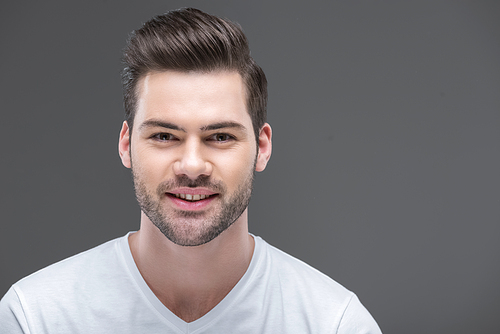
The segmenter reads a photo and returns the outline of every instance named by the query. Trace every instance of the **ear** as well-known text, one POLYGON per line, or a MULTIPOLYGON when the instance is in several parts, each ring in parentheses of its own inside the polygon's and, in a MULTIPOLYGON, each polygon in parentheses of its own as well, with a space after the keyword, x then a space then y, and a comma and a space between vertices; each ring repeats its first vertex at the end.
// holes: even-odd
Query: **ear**
POLYGON ((258 154, 256 164, 256 171, 260 172, 265 169, 270 158, 272 150, 272 130, 269 124, 265 123, 260 130, 259 135, 259 141, 258 154))
POLYGON ((123 165, 128 168, 131 168, 130 149, 130 136, 128 123, 124 120, 120 133, 118 146, 119 152, 119 154, 123 165))

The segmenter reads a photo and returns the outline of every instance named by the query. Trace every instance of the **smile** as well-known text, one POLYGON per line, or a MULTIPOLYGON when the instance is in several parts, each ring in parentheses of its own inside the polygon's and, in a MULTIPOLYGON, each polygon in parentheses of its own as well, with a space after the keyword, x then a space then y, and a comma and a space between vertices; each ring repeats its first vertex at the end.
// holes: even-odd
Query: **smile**
POLYGON ((212 195, 193 194, 195 195, 190 194, 186 194, 178 193, 174 195, 176 196, 175 197, 183 199, 183 200, 192 201, 192 202, 202 200, 207 198, 211 196, 212 195))

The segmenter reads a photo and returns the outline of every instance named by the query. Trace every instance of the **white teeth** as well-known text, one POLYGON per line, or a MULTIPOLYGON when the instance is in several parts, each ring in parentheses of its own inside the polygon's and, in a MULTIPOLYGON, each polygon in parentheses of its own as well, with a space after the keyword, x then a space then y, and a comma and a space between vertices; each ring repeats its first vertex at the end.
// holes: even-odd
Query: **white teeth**
POLYGON ((202 200, 209 197, 209 195, 203 195, 195 194, 197 195, 185 194, 180 194, 178 193, 174 195, 178 198, 184 199, 190 201, 195 201, 202 200))

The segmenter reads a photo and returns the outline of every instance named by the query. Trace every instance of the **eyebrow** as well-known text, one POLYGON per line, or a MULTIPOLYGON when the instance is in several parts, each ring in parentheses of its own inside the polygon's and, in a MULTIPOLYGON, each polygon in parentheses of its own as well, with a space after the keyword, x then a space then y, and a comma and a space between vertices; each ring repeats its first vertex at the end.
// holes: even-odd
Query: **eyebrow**
POLYGON ((241 124, 236 122, 228 121, 226 122, 220 122, 212 124, 207 125, 200 128, 201 131, 208 131, 221 129, 226 128, 235 128, 239 130, 243 130, 247 129, 241 124))
MULTIPOLYGON (((140 126, 140 130, 147 128, 158 127, 185 132, 186 130, 172 123, 159 120, 155 119, 151 119, 143 122, 140 126)), ((225 122, 220 122, 207 125, 201 127, 200 130, 203 131, 208 131, 221 129, 226 128, 235 128, 241 130, 246 130, 245 126, 240 123, 229 121, 225 122)))
POLYGON ((173 130, 179 130, 177 131, 187 132, 182 128, 172 123, 166 122, 159 120, 154 119, 150 119, 143 122, 140 126, 140 130, 147 128, 157 127, 161 127, 173 130))

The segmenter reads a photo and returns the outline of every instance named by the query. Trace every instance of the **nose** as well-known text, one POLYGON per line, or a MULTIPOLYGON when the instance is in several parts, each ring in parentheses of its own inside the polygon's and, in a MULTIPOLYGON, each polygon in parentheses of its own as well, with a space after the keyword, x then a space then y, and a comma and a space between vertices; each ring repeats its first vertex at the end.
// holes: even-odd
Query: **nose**
POLYGON ((180 155, 178 159, 174 164, 174 173, 177 175, 184 175, 194 180, 202 175, 206 176, 211 174, 212 170, 212 166, 203 155, 203 149, 202 144, 193 138, 193 140, 187 140, 184 145, 180 148, 180 155))

